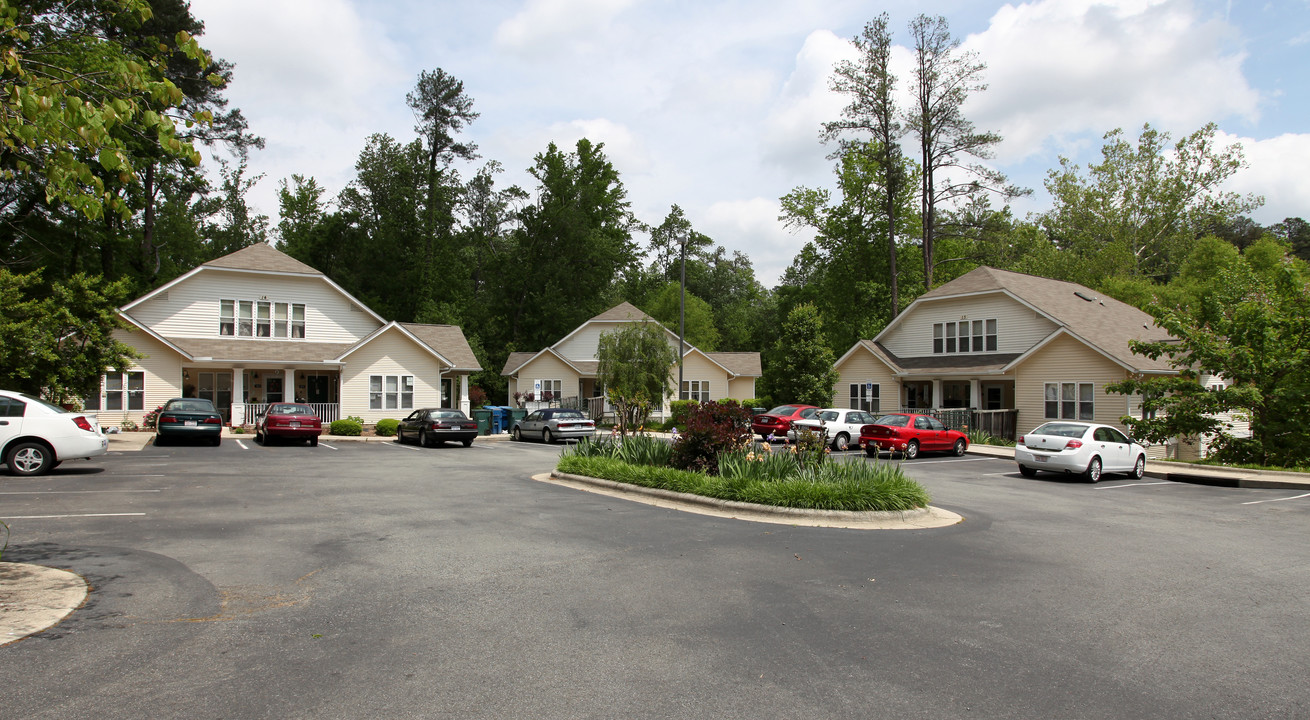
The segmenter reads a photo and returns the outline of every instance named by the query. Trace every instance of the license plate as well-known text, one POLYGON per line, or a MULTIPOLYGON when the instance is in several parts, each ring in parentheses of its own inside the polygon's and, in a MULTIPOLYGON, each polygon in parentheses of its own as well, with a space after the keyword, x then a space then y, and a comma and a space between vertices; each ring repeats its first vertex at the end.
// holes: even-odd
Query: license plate
POLYGON ((297 421, 291 421, 288 425, 292 428, 299 428, 301 424, 297 421))
POLYGON ((188 420, 184 421, 184 426, 189 427, 193 427, 198 425, 197 421, 191 420, 188 420))
POLYGON ((1041 455, 1034 455, 1033 458, 1036 462, 1044 463, 1049 461, 1048 457, 1041 455))

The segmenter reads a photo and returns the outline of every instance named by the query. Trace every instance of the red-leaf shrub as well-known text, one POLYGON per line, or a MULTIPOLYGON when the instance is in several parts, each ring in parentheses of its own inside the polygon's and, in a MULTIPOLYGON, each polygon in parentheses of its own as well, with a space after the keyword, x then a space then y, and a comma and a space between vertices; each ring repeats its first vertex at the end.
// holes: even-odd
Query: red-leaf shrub
POLYGON ((673 448, 672 464, 676 468, 701 471, 714 475, 718 475, 718 458, 720 454, 740 449, 748 443, 751 437, 750 412, 730 399, 720 402, 710 401, 690 408, 686 415, 686 431, 679 434, 673 448))

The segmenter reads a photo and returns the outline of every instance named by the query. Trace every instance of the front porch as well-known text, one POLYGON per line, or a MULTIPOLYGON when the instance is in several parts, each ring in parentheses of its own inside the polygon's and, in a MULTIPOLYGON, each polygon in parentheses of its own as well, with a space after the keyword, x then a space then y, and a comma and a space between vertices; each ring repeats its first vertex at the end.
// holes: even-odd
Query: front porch
POLYGON ((183 396, 204 398, 213 402, 226 423, 236 426, 251 424, 272 404, 284 402, 302 402, 312 406, 325 423, 340 419, 340 392, 341 374, 339 368, 291 367, 266 367, 226 368, 184 366, 182 370, 183 396))
POLYGON ((965 379, 933 378, 907 379, 901 381, 899 412, 931 414, 950 428, 971 432, 980 432, 993 437, 1013 441, 1017 436, 1017 411, 1015 404, 1014 380, 1007 378, 971 378, 965 379))

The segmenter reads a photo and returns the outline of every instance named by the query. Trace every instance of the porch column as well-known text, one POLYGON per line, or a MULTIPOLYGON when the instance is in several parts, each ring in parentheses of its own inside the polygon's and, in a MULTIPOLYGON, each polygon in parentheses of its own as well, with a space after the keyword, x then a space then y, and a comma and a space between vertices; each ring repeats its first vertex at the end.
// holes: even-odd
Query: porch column
POLYGON ((930 405, 931 409, 938 409, 941 407, 942 387, 942 380, 939 378, 932 380, 932 397, 930 405))
POLYGON ((245 424, 245 414, 244 405, 245 401, 244 378, 244 370, 241 368, 233 368, 233 382, 232 386, 233 398, 231 413, 231 423, 234 428, 245 424))
POLYGON ((976 409, 983 409, 983 404, 980 392, 980 382, 978 378, 974 378, 970 380, 970 394, 969 407, 976 409))
POLYGON ((469 378, 468 374, 461 374, 460 379, 460 408, 467 416, 471 410, 471 405, 469 397, 469 378))
POLYGON ((296 393, 295 378, 295 368, 286 368, 284 371, 284 391, 283 398, 284 402, 295 402, 299 400, 296 393))

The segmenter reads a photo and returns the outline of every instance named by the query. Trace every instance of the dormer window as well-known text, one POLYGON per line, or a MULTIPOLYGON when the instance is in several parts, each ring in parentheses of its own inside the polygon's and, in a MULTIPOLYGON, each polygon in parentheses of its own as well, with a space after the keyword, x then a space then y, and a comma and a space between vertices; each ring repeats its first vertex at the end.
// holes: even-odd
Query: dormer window
POLYGON ((255 301, 220 299, 219 336, 278 339, 302 339, 306 337, 305 305, 300 303, 277 302, 263 299, 255 301))

